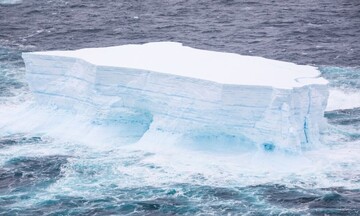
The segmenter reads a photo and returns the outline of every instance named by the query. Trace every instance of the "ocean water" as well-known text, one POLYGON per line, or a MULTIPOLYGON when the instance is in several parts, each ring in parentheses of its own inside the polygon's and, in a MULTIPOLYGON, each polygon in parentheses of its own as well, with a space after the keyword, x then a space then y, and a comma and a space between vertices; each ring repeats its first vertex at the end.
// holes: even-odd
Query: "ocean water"
POLYGON ((360 42, 360 2, 356 0, 316 1, 305 0, 275 1, 225 0, 207 1, 199 0, 144 1, 16 0, 0 0, 0 215, 360 215, 360 42), (153 41, 176 41, 192 47, 257 56, 318 66, 324 78, 329 80, 330 96, 325 117, 328 123, 328 129, 321 132, 323 146, 298 155, 258 152, 235 151, 228 145, 215 148, 193 148, 173 146, 159 146, 154 143, 128 144, 106 139, 105 131, 85 125, 80 116, 73 117, 66 113, 36 106, 26 81, 24 64, 20 53, 27 51, 73 49, 149 42, 153 41), (60 118, 69 124, 54 127, 60 118))

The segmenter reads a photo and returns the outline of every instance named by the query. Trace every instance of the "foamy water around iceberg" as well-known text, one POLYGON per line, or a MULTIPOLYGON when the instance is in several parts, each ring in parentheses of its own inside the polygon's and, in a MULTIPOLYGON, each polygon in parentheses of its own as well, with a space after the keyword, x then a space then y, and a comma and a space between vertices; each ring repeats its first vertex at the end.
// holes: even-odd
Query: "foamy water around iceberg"
MULTIPOLYGON (((35 213, 44 211, 89 214, 93 211, 143 214, 147 212, 156 212, 163 214, 175 212, 187 214, 252 213, 278 214, 285 212, 292 214, 304 214, 308 212, 327 212, 322 208, 330 202, 343 206, 344 201, 350 206, 356 205, 357 190, 360 186, 359 129, 354 123, 343 124, 335 122, 342 119, 341 106, 349 107, 343 103, 332 105, 338 109, 325 113, 330 123, 327 131, 322 131, 323 146, 300 154, 293 154, 236 149, 231 146, 197 146, 179 145, 175 137, 168 139, 168 145, 158 145, 159 134, 149 134, 144 138, 130 137, 100 125, 94 125, 83 116, 52 107, 38 106, 26 88, 9 90, 18 96, 3 98, 0 113, 0 129, 1 133, 0 146, 0 163, 2 167, 1 211, 11 213, 26 211, 35 213)), ((12 68, 10 73, 23 73, 23 69, 12 68)), ((351 212, 358 212, 357 208, 349 207, 351 212)), ((356 107, 347 112, 356 112, 356 107)))

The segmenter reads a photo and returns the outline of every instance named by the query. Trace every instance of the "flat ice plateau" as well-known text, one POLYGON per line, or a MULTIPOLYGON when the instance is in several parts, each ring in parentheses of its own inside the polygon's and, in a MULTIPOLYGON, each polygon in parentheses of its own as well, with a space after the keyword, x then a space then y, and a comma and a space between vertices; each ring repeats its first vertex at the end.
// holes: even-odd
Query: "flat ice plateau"
POLYGON ((29 85, 36 98, 38 104, 65 111, 71 115, 82 116, 92 125, 115 131, 116 136, 126 138, 127 142, 156 143, 160 146, 172 143, 206 148, 211 147, 227 148, 231 147, 243 150, 254 150, 300 152, 320 145, 320 132, 326 125, 324 115, 328 97, 327 81, 320 77, 320 72, 314 67, 256 57, 202 50, 186 47, 179 43, 169 42, 157 42, 140 45, 126 45, 113 47, 84 49, 72 51, 55 51, 23 53, 29 85))

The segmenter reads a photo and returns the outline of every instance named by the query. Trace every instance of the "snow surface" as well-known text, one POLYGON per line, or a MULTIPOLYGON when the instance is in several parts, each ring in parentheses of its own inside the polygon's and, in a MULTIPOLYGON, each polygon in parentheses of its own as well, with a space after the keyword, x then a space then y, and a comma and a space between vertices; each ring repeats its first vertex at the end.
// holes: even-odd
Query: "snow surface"
MULTIPOLYGON (((96 48, 73 51, 59 51, 24 53, 23 57, 26 65, 27 79, 38 104, 64 111, 86 123, 88 131, 110 131, 109 140, 124 139, 126 143, 151 144, 155 143, 160 147, 173 144, 203 149, 233 149, 250 151, 257 150, 267 151, 299 152, 321 145, 319 133, 326 125, 323 115, 327 104, 328 92, 327 81, 320 77, 316 68, 260 58, 200 50, 182 46, 178 43, 163 42, 140 45, 129 45, 105 48, 96 48)), ((65 125, 60 128, 78 128, 61 123, 61 119, 56 119, 55 125, 65 125)))
POLYGON ((62 56, 79 58, 96 65, 119 67, 139 69, 201 79, 226 84, 272 86, 278 88, 288 88, 298 87, 310 84, 327 84, 326 80, 320 77, 320 72, 314 67, 267 59, 261 57, 245 56, 230 53, 226 53, 202 50, 184 46, 180 43, 170 42, 157 42, 140 45, 127 45, 103 48, 93 48, 70 51, 60 51, 38 52, 38 54, 56 56, 62 56))

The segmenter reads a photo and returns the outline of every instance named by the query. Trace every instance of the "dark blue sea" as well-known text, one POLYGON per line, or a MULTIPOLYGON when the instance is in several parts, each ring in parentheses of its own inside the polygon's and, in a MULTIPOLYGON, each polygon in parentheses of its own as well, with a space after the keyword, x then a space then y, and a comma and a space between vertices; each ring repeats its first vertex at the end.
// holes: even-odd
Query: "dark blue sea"
MULTIPOLYGON (((88 0, 0 0, 0 215, 247 215, 251 216, 264 215, 360 215, 360 0, 294 0, 282 1, 266 0, 262 1, 250 0, 136 0, 130 1, 88 0), (322 76, 329 80, 330 97, 325 117, 328 123, 328 130, 321 131, 322 147, 304 152, 300 155, 290 155, 255 152, 242 152, 184 149, 168 149, 164 151, 151 151, 156 147, 142 149, 132 146, 101 142, 83 142, 78 134, 64 134, 63 138, 55 137, 51 129, 46 133, 37 133, 36 121, 42 118, 56 119, 56 115, 30 105, 34 100, 25 77, 25 69, 21 52, 49 50, 70 50, 82 48, 144 43, 155 41, 173 41, 197 48, 256 56, 316 66, 320 69, 322 76)), ((78 130, 82 132, 83 126, 79 123, 78 130)))

